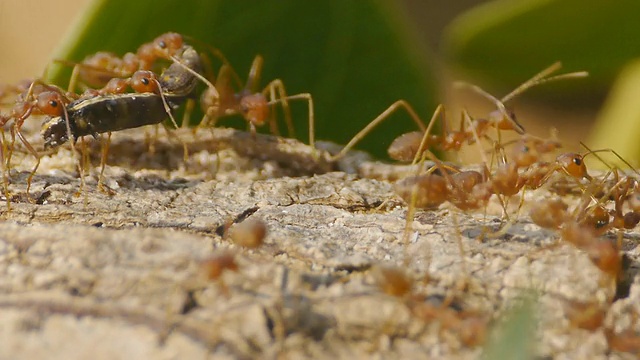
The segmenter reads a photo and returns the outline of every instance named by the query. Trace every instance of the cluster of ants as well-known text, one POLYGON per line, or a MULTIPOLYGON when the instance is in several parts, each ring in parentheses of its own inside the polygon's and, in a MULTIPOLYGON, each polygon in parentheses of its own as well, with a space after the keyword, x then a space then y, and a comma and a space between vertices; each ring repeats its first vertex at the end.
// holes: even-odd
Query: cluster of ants
MULTIPOLYGON (((277 134, 278 128, 270 107, 278 103, 282 104, 285 120, 291 136, 293 132, 288 100, 303 99, 309 101, 309 121, 313 125, 313 103, 310 94, 287 95, 281 80, 274 79, 260 92, 256 92, 263 62, 262 57, 257 56, 252 65, 245 86, 221 52, 214 48, 209 50, 223 62, 214 81, 210 81, 213 75, 205 77, 207 73, 204 65, 209 63, 178 33, 169 32, 161 35, 152 41, 141 45, 135 53, 127 53, 121 58, 110 52, 99 52, 74 65, 70 83, 67 91, 40 80, 28 81, 12 86, 7 85, 0 88, 0 100, 13 96, 13 104, 6 113, 0 113, 0 124, 4 131, 8 126, 11 132, 11 141, 3 141, 2 156, 4 173, 8 175, 16 135, 37 161, 27 181, 27 194, 28 198, 32 179, 40 163, 40 155, 23 134, 22 127, 25 121, 33 115, 46 115, 41 132, 45 149, 53 149, 69 141, 75 157, 75 142, 88 134, 96 138, 101 134, 160 123, 169 117, 174 127, 179 127, 172 113, 182 104, 194 100, 198 81, 204 82, 208 88, 201 94, 200 103, 205 115, 199 126, 213 126, 220 117, 238 114, 246 119, 253 135, 257 126, 262 126, 269 122, 272 131, 277 134), (81 94, 74 91, 79 83, 85 89, 81 94)), ((310 134, 313 144, 313 126, 310 126, 310 134)), ((183 142, 186 157, 187 147, 183 142)), ((5 174, 5 193, 7 183, 5 174)))
MULTIPOLYGON (((419 129, 397 137, 387 151, 393 160, 415 164, 415 174, 395 182, 396 193, 408 203, 406 241, 416 209, 434 209, 447 202, 462 211, 485 210, 491 198, 497 199, 507 220, 511 216, 507 210, 509 199, 526 191, 548 187, 562 177, 580 191, 580 203, 572 209, 559 197, 539 200, 531 208, 529 214, 535 224, 558 232, 562 240, 585 252, 593 263, 615 284, 620 278, 622 270, 620 243, 599 238, 605 231, 632 229, 640 222, 640 184, 636 178, 611 167, 605 175, 596 177, 589 174, 584 161, 585 156, 593 156, 606 163, 597 153, 613 150, 587 150, 586 154, 570 153, 555 154, 562 145, 555 139, 544 139, 528 134, 504 104, 529 88, 552 81, 587 76, 584 71, 553 76, 560 66, 558 62, 539 73, 499 100, 475 85, 461 84, 494 102, 497 110, 484 117, 474 117, 463 110, 458 130, 449 129, 446 121, 441 121, 439 134, 435 131, 437 120, 443 118, 444 109, 440 105, 426 125, 406 101, 400 100, 390 106, 358 133, 338 153, 324 155, 331 163, 341 159, 375 127, 399 109, 405 109, 419 129), (478 146, 483 160, 478 169, 463 169, 441 162, 430 150, 458 152, 465 146, 478 146), (502 141, 502 132, 516 132, 519 136, 516 140, 502 141), (491 144, 491 162, 481 143, 491 144), (425 170, 426 159, 435 164, 425 170)), ((288 101, 302 99, 308 102, 310 147, 315 151, 313 101, 310 94, 287 95, 282 80, 274 79, 260 91, 256 90, 263 62, 260 56, 256 57, 244 85, 225 57, 215 49, 209 50, 223 62, 215 77, 205 68, 202 56, 178 33, 166 33, 122 57, 106 52, 98 52, 75 65, 70 86, 65 90, 40 80, 0 88, 0 100, 12 96, 13 104, 6 113, 0 113, 1 129, 10 128, 11 142, 3 141, 1 152, 3 171, 7 179, 16 135, 37 161, 28 179, 27 196, 41 157, 22 132, 23 123, 34 114, 46 115, 41 132, 45 148, 55 148, 69 141, 73 149, 78 139, 162 122, 168 117, 177 128, 172 112, 184 103, 195 99, 199 81, 207 86, 200 96, 200 104, 205 114, 200 126, 214 126, 220 117, 238 113, 246 119, 252 133, 268 122, 272 132, 278 136, 278 127, 270 107, 280 103, 290 137, 294 134, 288 101), (78 82, 83 86, 83 93, 74 92, 78 82)), ((390 295, 407 297, 412 309, 427 319, 456 318, 451 314, 416 305, 406 274, 385 267, 379 274, 381 289, 390 295), (387 283, 402 284, 399 289, 387 283)), ((208 262, 210 278, 218 278, 224 269, 237 270, 232 256, 222 256, 208 262)), ((460 330, 482 323, 471 318, 457 322, 445 321, 460 330)), ((260 244, 265 233, 263 228, 257 241, 247 234, 239 238, 251 238, 251 244, 260 244)), ((5 180, 5 194, 9 204, 10 200, 5 180)))

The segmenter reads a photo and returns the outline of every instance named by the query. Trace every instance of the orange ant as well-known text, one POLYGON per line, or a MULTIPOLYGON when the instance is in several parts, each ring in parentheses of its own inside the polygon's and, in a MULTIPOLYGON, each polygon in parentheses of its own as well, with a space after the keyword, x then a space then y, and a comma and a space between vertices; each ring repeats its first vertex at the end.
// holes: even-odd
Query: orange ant
POLYGON ((584 216, 584 204, 582 210, 580 207, 575 210, 583 215, 578 216, 569 212, 567 204, 559 199, 555 198, 553 199, 544 199, 535 203, 532 207, 530 212, 530 216, 533 222, 541 227, 559 231, 561 239, 566 242, 585 252, 593 264, 597 267, 605 274, 615 281, 619 280, 622 270, 622 258, 619 252, 618 246, 614 243, 606 240, 600 240, 597 236, 596 230, 579 218, 584 216))
POLYGON ((261 220, 251 219, 230 226, 228 234, 229 238, 236 244, 246 248, 252 249, 260 247, 263 243, 267 233, 267 227, 265 222, 261 220))
POLYGON ((313 101, 312 96, 308 93, 302 93, 294 95, 287 95, 282 80, 274 79, 260 92, 253 92, 257 84, 263 67, 263 59, 259 54, 254 60, 250 69, 247 81, 243 89, 236 93, 231 85, 232 77, 237 77, 230 64, 223 64, 215 81, 215 85, 203 77, 199 77, 208 87, 201 96, 201 105, 205 114, 200 126, 214 126, 218 119, 223 116, 239 114, 248 122, 251 133, 255 135, 257 127, 263 126, 269 117, 270 131, 278 136, 279 133, 275 117, 271 116, 269 106, 278 103, 282 104, 286 124, 289 136, 294 137, 295 135, 288 102, 292 100, 302 99, 308 102, 309 137, 310 145, 315 150, 315 128, 313 101))
MULTIPOLYGON (((27 185, 27 196, 29 196, 32 179, 40 164, 40 156, 37 152, 25 137, 21 130, 25 120, 35 112, 46 115, 68 118, 66 106, 72 102, 71 94, 66 94, 59 88, 55 86, 46 84, 40 81, 33 81, 24 95, 19 96, 15 104, 7 116, 0 114, 0 127, 5 126, 9 121, 13 120, 12 133, 12 148, 15 141, 15 134, 20 140, 31 154, 35 157, 36 163, 28 178, 27 185)), ((5 169, 10 169, 11 150, 4 162, 5 169)), ((11 201, 7 198, 7 202, 11 201)))
POLYGON ((414 316, 427 323, 438 321, 440 325, 441 331, 450 331, 457 334, 463 344, 470 347, 474 347, 483 343, 487 334, 488 322, 486 318, 474 312, 455 309, 452 303, 455 299, 451 296, 446 296, 440 305, 436 305, 428 301, 428 296, 414 292, 414 279, 402 268, 386 265, 374 265, 371 270, 375 283, 382 292, 388 295, 401 300, 414 316))
POLYGON ((228 295, 228 288, 224 282, 223 275, 226 272, 230 271, 237 272, 239 267, 235 259, 235 255, 229 252, 225 252, 209 257, 201 262, 201 267, 207 280, 213 281, 217 282, 222 292, 226 295, 228 295))

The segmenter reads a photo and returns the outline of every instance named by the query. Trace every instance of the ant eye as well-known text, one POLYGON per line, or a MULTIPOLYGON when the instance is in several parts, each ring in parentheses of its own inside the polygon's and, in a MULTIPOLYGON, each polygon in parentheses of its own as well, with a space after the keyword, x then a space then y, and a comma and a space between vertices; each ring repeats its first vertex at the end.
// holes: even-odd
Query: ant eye
POLYGON ((158 46, 163 49, 167 47, 166 43, 164 43, 166 42, 162 40, 158 42, 158 46))
POLYGON ((142 78, 141 81, 142 84, 145 85, 149 85, 150 82, 148 78, 142 78))
POLYGON ((573 161, 575 165, 580 166, 582 165, 582 161, 580 157, 575 157, 574 156, 573 161))
POLYGON ((51 100, 49 103, 50 106, 55 108, 58 107, 58 102, 55 100, 51 100))

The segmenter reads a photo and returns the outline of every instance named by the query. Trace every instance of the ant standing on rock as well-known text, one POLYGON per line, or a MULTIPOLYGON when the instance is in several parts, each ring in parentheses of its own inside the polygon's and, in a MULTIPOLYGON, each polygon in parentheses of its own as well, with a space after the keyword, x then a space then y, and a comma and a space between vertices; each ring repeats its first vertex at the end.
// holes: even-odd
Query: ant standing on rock
POLYGON ((214 85, 210 81, 202 79, 208 87, 201 96, 201 105, 205 114, 200 126, 214 126, 220 117, 229 115, 240 114, 248 123, 251 133, 255 135, 256 128, 264 125, 269 119, 270 131, 277 136, 279 132, 275 117, 270 112, 270 106, 278 103, 282 104, 286 124, 290 137, 294 137, 295 135, 289 107, 289 100, 306 100, 308 105, 309 139, 311 147, 315 149, 315 126, 313 100, 309 93, 302 93, 294 95, 287 95, 282 80, 274 79, 260 92, 255 92, 262 70, 263 59, 259 54, 253 61, 247 80, 243 89, 237 92, 231 87, 232 78, 237 77, 232 67, 225 63, 219 71, 214 85))

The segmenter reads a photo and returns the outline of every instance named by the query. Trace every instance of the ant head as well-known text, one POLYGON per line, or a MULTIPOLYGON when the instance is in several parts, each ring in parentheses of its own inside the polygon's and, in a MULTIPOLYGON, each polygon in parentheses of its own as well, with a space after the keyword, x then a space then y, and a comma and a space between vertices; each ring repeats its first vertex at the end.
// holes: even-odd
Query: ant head
POLYGON ((583 178, 590 179, 586 166, 581 155, 576 153, 567 153, 559 155, 556 159, 557 163, 564 169, 566 173, 573 177, 578 179, 583 178))
POLYGON ((240 102, 240 106, 244 117, 251 123, 257 126, 262 126, 266 120, 269 114, 269 109, 268 102, 264 95, 258 93, 250 95, 243 96, 240 102))
POLYGON ((140 70, 135 72, 131 78, 131 86, 135 91, 139 93, 143 93, 147 92, 156 93, 159 89, 158 83, 156 77, 156 76, 153 72, 145 70, 140 70))
POLYGON ((183 43, 183 38, 180 34, 172 32, 168 32, 159 36, 153 41, 154 47, 154 51, 156 55, 162 57, 167 58, 176 54, 178 50, 182 49, 183 43))
POLYGON ((61 94, 54 91, 45 91, 38 94, 36 102, 36 107, 44 114, 52 116, 62 116, 65 104, 63 96, 61 94))

